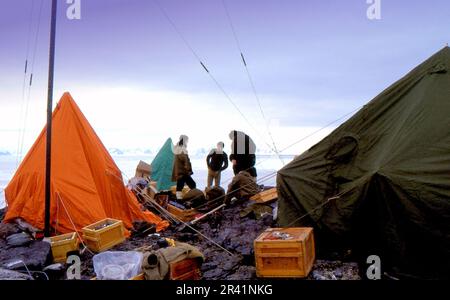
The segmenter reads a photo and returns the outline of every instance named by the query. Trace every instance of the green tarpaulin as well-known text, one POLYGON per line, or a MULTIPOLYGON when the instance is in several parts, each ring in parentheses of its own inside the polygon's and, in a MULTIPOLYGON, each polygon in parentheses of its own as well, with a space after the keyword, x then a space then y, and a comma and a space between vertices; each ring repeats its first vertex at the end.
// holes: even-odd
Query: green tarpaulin
POLYGON ((152 180, 157 181, 157 189, 160 191, 165 190, 169 190, 171 186, 175 185, 175 182, 172 182, 172 173, 174 156, 173 151, 173 144, 171 138, 166 140, 163 146, 153 160, 151 164, 152 166, 152 180))
POLYGON ((277 179, 279 198, 279 223, 283 226, 313 224, 317 235, 323 234, 336 240, 346 240, 364 255, 375 254, 381 256, 383 267, 394 267, 401 272, 427 277, 449 277, 450 267, 450 48, 445 47, 367 104, 362 109, 323 140, 295 159, 279 171, 277 179), (311 214, 300 221, 295 220, 316 208, 311 214), (337 195, 337 200, 328 200, 337 195))

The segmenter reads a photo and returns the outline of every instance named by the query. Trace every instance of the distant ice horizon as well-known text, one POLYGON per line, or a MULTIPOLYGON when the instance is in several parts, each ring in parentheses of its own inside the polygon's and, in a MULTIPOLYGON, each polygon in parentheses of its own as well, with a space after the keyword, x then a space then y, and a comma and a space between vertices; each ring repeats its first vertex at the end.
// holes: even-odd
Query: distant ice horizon
MULTIPOLYGON (((263 184, 267 186, 276 186, 276 178, 275 173, 285 164, 286 164, 295 157, 292 155, 281 155, 281 161, 278 156, 263 154, 257 154, 256 167, 258 171, 258 177, 262 179, 258 184, 263 184), (268 179, 263 179, 266 175, 268 179), (270 176, 272 174, 275 176, 270 176)), ((112 157, 123 174, 124 183, 134 176, 136 167, 140 160, 151 163, 155 155, 137 155, 130 152, 124 151, 123 154, 112 154, 112 157)), ((14 175, 17 167, 16 156, 12 154, 4 155, 0 155, 0 208, 5 207, 5 197, 3 189, 5 188, 14 175)), ((194 173, 193 178, 196 182, 198 188, 203 190, 206 185, 207 170, 205 157, 197 153, 196 155, 190 155, 194 173)), ((231 165, 223 172, 222 177, 221 186, 226 189, 233 176, 231 165)))
MULTIPOLYGON (((156 149, 148 148, 127 148, 113 147, 107 149, 111 156, 155 156, 159 152, 160 148, 154 148, 156 149)), ((207 155, 213 147, 209 148, 203 147, 199 147, 201 148, 188 149, 189 156, 195 158, 199 158, 207 155)), ((256 148, 256 154, 260 156, 270 156, 279 157, 272 149, 262 148, 256 148)), ((0 156, 12 156, 17 157, 18 153, 16 149, 6 148, 0 148, 0 156)), ((301 154, 302 153, 295 153, 290 152, 286 153, 279 153, 280 156, 285 157, 289 157, 301 154)), ((227 154, 230 150, 228 149, 223 149, 227 154)), ((26 154, 24 152, 22 159, 26 154)))

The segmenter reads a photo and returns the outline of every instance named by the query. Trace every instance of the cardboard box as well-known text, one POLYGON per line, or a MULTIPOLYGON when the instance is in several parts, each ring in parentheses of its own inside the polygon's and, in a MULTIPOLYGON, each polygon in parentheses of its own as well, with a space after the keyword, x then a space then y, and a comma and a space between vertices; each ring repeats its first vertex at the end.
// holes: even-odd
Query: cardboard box
POLYGON ((148 164, 141 160, 142 161, 139 161, 138 165, 136 168, 135 178, 136 177, 140 177, 145 178, 150 177, 152 169, 150 164, 148 164))

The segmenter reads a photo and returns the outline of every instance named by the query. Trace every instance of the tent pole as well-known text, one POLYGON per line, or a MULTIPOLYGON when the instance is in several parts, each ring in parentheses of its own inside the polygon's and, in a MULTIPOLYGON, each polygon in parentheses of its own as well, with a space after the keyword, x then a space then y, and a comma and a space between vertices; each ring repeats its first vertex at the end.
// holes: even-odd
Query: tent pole
POLYGON ((53 95, 54 64, 55 54, 55 42, 56 24, 57 4, 57 0, 52 0, 51 15, 50 45, 49 54, 48 90, 47 107, 46 153, 45 182, 45 219, 44 236, 49 238, 50 234, 50 211, 51 189, 51 151, 52 129, 52 117, 53 95))

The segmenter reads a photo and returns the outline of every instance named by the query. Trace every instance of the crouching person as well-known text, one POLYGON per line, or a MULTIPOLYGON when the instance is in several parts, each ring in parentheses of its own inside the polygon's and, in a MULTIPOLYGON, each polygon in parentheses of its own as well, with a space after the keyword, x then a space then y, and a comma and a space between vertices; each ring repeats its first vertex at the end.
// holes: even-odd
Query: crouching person
POLYGON ((230 205, 233 198, 237 198, 237 200, 241 201, 245 201, 259 192, 259 187, 254 179, 248 171, 240 171, 235 177, 234 175, 232 182, 229 184, 225 199, 225 204, 230 205))
POLYGON ((181 135, 179 142, 175 145, 174 150, 174 161, 172 175, 172 181, 176 181, 176 195, 177 199, 182 199, 182 189, 186 183, 190 189, 196 189, 196 184, 192 177, 193 173, 191 163, 188 155, 187 148, 188 137, 185 135, 181 135))

